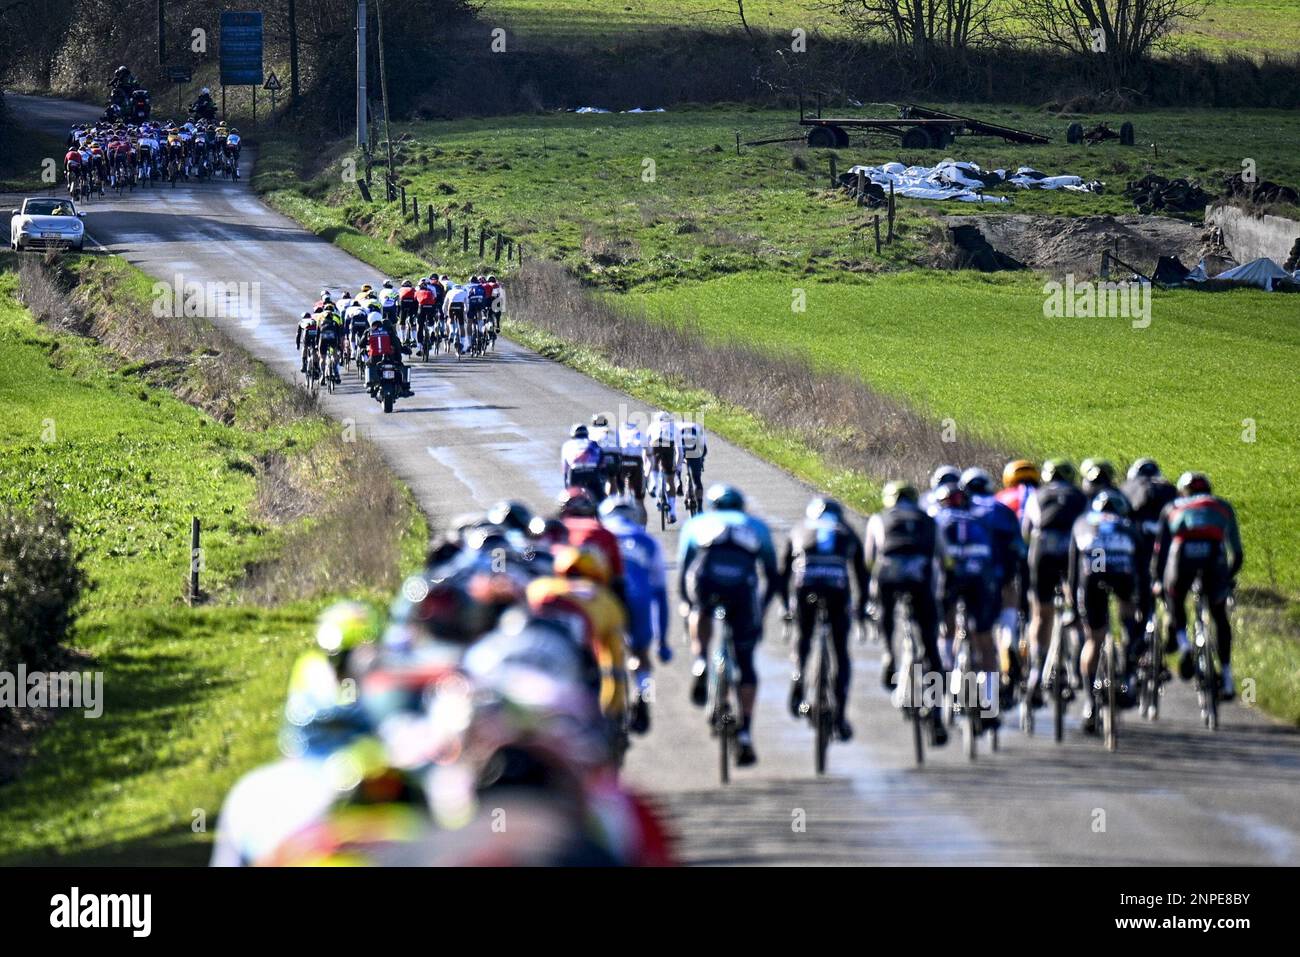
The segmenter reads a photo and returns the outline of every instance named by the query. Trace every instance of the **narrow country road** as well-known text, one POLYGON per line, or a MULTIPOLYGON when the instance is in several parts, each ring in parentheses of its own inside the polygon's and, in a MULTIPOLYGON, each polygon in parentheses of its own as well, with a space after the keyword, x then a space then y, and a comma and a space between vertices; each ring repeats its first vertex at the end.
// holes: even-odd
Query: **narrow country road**
MULTIPOLYGON (((658 673, 653 729, 629 754, 627 776, 665 808, 687 861, 702 864, 1300 864, 1300 735, 1238 705, 1225 706, 1221 731, 1212 736, 1199 725, 1192 689, 1175 681, 1157 725, 1125 715, 1119 752, 1111 755, 1072 726, 1063 745, 1053 743, 1042 721, 1035 739, 1006 729, 1001 753, 968 762, 955 746, 928 756, 924 769, 914 768, 909 733, 878 684, 879 648, 855 645, 855 683, 850 717, 858 732, 853 743, 832 745, 828 777, 813 776, 811 732, 784 711, 789 667, 776 611, 759 656, 762 680, 755 738, 761 763, 736 773, 729 788, 717 784, 716 752, 700 713, 687 703, 687 658, 678 635, 676 659, 658 673)), ((510 496, 546 510, 560 489, 558 450, 570 424, 601 410, 613 415, 648 411, 637 401, 507 341, 492 357, 458 363, 453 356, 413 366, 415 396, 387 417, 349 374, 340 393, 320 398, 324 410, 375 442, 430 515, 446 519, 510 496)), ((245 184, 252 156, 245 156, 245 181, 152 189, 90 202, 86 223, 93 240, 162 281, 258 283, 261 314, 217 320, 219 325, 280 374, 292 379, 298 369, 292 334, 299 314, 323 287, 353 288, 385 277, 263 205, 245 184)), ((812 490, 793 477, 713 435, 706 478, 736 482, 779 536, 800 516, 812 490)), ((94 107, 12 95, 7 100, 25 124, 63 133, 76 118, 95 118, 94 107)), ((662 540, 671 557, 678 537, 671 531, 662 540)))

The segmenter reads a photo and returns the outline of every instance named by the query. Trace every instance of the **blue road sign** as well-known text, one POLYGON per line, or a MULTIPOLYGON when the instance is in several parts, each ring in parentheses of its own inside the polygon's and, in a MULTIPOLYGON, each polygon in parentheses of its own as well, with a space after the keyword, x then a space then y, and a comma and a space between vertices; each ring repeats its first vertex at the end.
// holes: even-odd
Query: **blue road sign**
POLYGON ((221 83, 226 86, 243 85, 261 85, 263 81, 263 13, 259 11, 226 11, 221 14, 220 61, 221 83))

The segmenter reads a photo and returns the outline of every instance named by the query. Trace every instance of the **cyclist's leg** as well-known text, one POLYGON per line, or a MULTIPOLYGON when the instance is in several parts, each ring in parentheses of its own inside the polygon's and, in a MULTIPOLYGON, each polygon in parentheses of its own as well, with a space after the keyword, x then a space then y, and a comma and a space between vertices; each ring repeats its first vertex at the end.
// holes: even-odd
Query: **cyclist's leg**
POLYGON ((793 661, 797 678, 801 683, 811 648, 811 643, 816 622, 817 611, 816 594, 801 588, 795 590, 793 612, 795 619, 797 632, 795 646, 793 650, 793 661))
MULTIPOLYGON (((1087 575, 1081 582, 1076 600, 1078 605, 1084 638, 1080 659, 1080 666, 1085 689, 1090 689, 1096 676, 1097 658, 1101 645, 1105 640, 1109 631, 1109 617, 1108 596, 1101 586, 1102 580, 1100 573, 1087 575)), ((1091 698, 1090 693, 1085 693, 1085 709, 1091 698)))
POLYGON ((889 582, 881 582, 877 577, 874 588, 879 607, 879 628, 885 647, 882 663, 882 682, 886 688, 892 687, 896 669, 896 661, 894 643, 896 604, 901 591, 897 585, 889 582))
POLYGON ((1028 593, 1030 612, 1029 631, 1030 659, 1027 689, 1032 700, 1039 690, 1055 617, 1054 599, 1056 582, 1059 578, 1056 562, 1048 556, 1031 556, 1029 563, 1029 584, 1028 593))
POLYGON ((848 643, 851 624, 850 609, 851 595, 842 591, 832 591, 825 595, 830 626, 835 670, 834 692, 835 696, 835 715, 837 723, 846 728, 845 716, 852 674, 852 666, 848 643))
POLYGON ((1209 564, 1204 574, 1203 584, 1214 629, 1221 673, 1223 697, 1231 699, 1236 693, 1232 683, 1231 660, 1233 635, 1231 622, 1227 607, 1231 586, 1226 562, 1221 558, 1209 564))

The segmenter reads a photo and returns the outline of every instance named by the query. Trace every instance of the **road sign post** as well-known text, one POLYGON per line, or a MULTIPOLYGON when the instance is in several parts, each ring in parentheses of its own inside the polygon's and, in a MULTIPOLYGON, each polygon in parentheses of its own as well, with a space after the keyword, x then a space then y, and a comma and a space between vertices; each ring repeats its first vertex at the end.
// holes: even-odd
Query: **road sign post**
POLYGON ((282 88, 281 82, 273 70, 267 78, 262 87, 271 94, 271 112, 273 118, 275 111, 276 95, 282 88))

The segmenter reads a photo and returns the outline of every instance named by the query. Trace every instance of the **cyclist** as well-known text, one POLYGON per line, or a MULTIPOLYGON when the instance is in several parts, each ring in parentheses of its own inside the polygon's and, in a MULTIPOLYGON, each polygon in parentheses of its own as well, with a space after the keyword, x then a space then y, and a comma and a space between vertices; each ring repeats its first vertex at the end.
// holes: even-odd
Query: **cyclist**
MULTIPOLYGON (((924 660, 920 663, 926 675, 941 670, 941 660, 938 648, 938 621, 935 597, 940 554, 935 521, 919 506, 917 489, 908 482, 890 481, 882 491, 883 510, 868 519, 864 547, 864 560, 872 573, 871 591, 880 607, 880 627, 885 646, 883 659, 882 682, 887 691, 895 686, 896 664, 893 641, 896 605, 901 598, 910 598, 912 615, 921 638, 924 660)), ((934 742, 941 746, 947 739, 940 709, 930 708, 934 742)))
POLYGON ((554 576, 536 578, 527 585, 526 594, 530 610, 536 615, 566 623, 595 656, 600 672, 599 700, 602 713, 612 721, 621 723, 627 714, 625 630, 627 622, 623 606, 610 589, 610 568, 601 551, 592 547, 578 547, 569 545, 555 549, 554 576))
POLYGON ((341 350, 341 344, 343 337, 343 323, 333 304, 329 303, 320 313, 318 339, 318 352, 321 362, 321 375, 322 379, 327 375, 331 376, 337 384, 340 380, 337 364, 341 350))
POLYGON ((620 475, 619 484, 620 490, 633 495, 640 501, 645 497, 645 460, 647 452, 645 436, 639 425, 634 421, 620 423, 619 430, 620 458, 620 475))
MULTIPOLYGON (((970 669, 982 678, 978 693, 980 710, 990 724, 998 724, 996 713, 1000 705, 1000 671, 992 629, 997 614, 999 562, 994 538, 983 518, 973 510, 969 495, 958 485, 943 483, 935 491, 935 522, 941 550, 943 571, 939 591, 945 622, 946 639, 940 649, 948 666, 955 668, 955 641, 958 629, 956 614, 959 602, 964 602, 966 609, 966 641, 970 643, 970 669)), ((959 683, 965 678, 954 672, 953 685, 964 696, 968 690, 959 683)))
POLYGON ((488 275, 488 283, 491 288, 489 300, 489 306, 496 331, 499 335, 505 300, 504 289, 495 276, 488 275))
POLYGON ((1018 574, 1024 562, 1026 551, 1020 528, 1020 521, 1014 511, 995 496, 992 477, 981 468, 970 468, 962 473, 959 487, 968 494, 971 511, 987 528, 994 552, 993 570, 996 583, 995 601, 998 609, 996 617, 996 635, 1005 665, 1005 682, 1003 686, 1003 706, 1010 706, 1012 690, 1020 685, 1021 665, 1017 651, 1019 639, 1019 591, 1017 587, 1018 574))
POLYGON ((676 421, 668 411, 660 411, 656 415, 651 425, 647 439, 649 454, 651 458, 651 479, 650 496, 659 498, 667 507, 669 525, 676 522, 676 494, 680 494, 680 440, 676 421))
POLYGON ((574 486, 588 490, 595 502, 599 502, 604 496, 601 478, 602 453, 599 445, 590 439, 588 427, 581 423, 575 423, 570 429, 569 438, 561 447, 561 456, 563 472, 563 483, 566 488, 574 486))
POLYGON ((468 329, 466 315, 469 293, 468 288, 462 285, 451 284, 447 286, 446 297, 446 309, 448 318, 455 331, 458 354, 463 354, 468 348, 468 329))
POLYGON ((693 653, 691 701, 702 708, 707 702, 707 654, 715 608, 724 610, 732 630, 737 667, 740 673, 738 692, 741 712, 737 764, 751 766, 757 759, 750 730, 758 683, 753 654, 762 636, 762 616, 780 578, 770 531, 762 519, 746 514, 744 497, 736 487, 717 483, 705 495, 706 511, 690 519, 682 529, 678 557, 678 591, 689 610, 688 623, 693 653))
POLYGON ((619 441, 619 429, 610 425, 608 416, 602 413, 592 415, 589 437, 600 449, 600 462, 602 495, 617 493, 619 485, 619 475, 621 463, 621 447, 619 441))
POLYGON ((1002 479, 1003 488, 996 493, 996 498, 1013 511, 1019 521, 1022 518, 1025 504, 1040 484, 1040 471, 1036 464, 1028 460, 1018 459, 1007 463, 1003 470, 1002 479))
POLYGON ((295 345, 301 356, 301 363, 300 372, 305 375, 307 371, 309 359, 312 353, 316 351, 319 334, 319 313, 308 312, 304 311, 301 315, 296 334, 295 345))
POLYGON ((792 613, 797 620, 798 632, 789 702, 790 713, 796 718, 801 716, 804 699, 804 674, 820 610, 825 609, 830 630, 834 662, 834 727, 839 740, 848 741, 854 732, 845 715, 851 678, 851 662, 848 645, 852 611, 864 618, 869 586, 869 575, 865 564, 862 541, 848 524, 841 505, 832 499, 817 496, 807 505, 804 521, 791 530, 780 564, 782 601, 788 621, 792 613), (855 582, 859 604, 854 608, 852 600, 855 582), (790 590, 793 586, 795 610, 791 613, 790 590))
POLYGON ((1178 497, 1163 510, 1159 520, 1153 556, 1152 578, 1159 593, 1163 593, 1169 618, 1168 629, 1171 643, 1176 643, 1180 653, 1179 670, 1183 680, 1189 680, 1195 672, 1193 653, 1187 634, 1186 598, 1198 576, 1215 628, 1222 671, 1220 695, 1223 700, 1233 700, 1235 690, 1231 668, 1232 632, 1226 605, 1244 558, 1235 512, 1227 501, 1212 494, 1210 481, 1204 473, 1189 471, 1180 476, 1177 485, 1178 497))
POLYGON ((437 305, 437 295, 429 280, 422 279, 415 294, 417 309, 417 340, 419 344, 420 353, 427 358, 427 349, 426 342, 436 319, 437 305))
MULTIPOLYGON (((1071 534, 1067 599, 1072 611, 1081 616, 1085 639, 1081 655, 1081 671, 1085 688, 1093 689, 1098 657, 1109 631, 1110 618, 1109 597, 1114 594, 1120 605, 1120 619, 1127 634, 1131 652, 1118 697, 1124 707, 1134 703, 1130 691, 1138 657, 1135 650, 1141 637, 1133 607, 1136 569, 1137 532, 1130 519, 1128 501, 1114 488, 1101 488, 1092 499, 1089 510, 1076 520, 1071 534)), ((1091 735, 1097 729, 1093 694, 1087 694, 1084 701, 1083 730, 1091 735)))
POLYGON ((1112 490, 1119 492, 1116 482, 1117 478, 1117 472, 1113 464, 1107 460, 1085 459, 1080 468, 1080 472, 1082 479, 1082 490, 1085 496, 1090 500, 1102 490, 1112 490))
POLYGON ((644 510, 636 499, 626 495, 607 498, 598 509, 604 526, 617 538, 623 562, 623 595, 629 618, 627 637, 634 679, 630 728, 634 733, 643 734, 649 729, 652 667, 651 649, 656 643, 660 659, 666 663, 672 658, 668 640, 668 611, 665 563, 660 545, 644 528, 644 510))
POLYGON ((682 458, 687 470, 687 477, 691 487, 691 493, 698 508, 702 505, 703 493, 702 474, 707 451, 707 443, 703 427, 696 422, 682 422, 679 429, 682 458))
MULTIPOLYGON (((1055 616, 1054 602, 1058 588, 1063 588, 1068 572, 1070 538, 1074 524, 1087 508, 1088 500, 1075 485, 1076 473, 1073 464, 1064 460, 1049 460, 1040 471, 1043 484, 1026 503, 1021 522, 1022 537, 1028 544, 1028 561, 1030 585, 1030 645, 1031 665, 1027 687, 1031 708, 1041 707, 1041 677, 1055 616)), ((1076 664, 1068 654, 1067 666, 1073 676, 1076 664)))
POLYGON ((1157 463, 1149 458, 1140 458, 1130 466, 1122 491, 1131 504, 1131 517, 1136 527, 1138 548, 1136 556, 1137 589, 1136 596, 1137 614, 1141 623, 1153 622, 1155 607, 1151 575, 1151 560, 1159 525, 1160 515, 1164 508, 1177 497, 1177 490, 1162 474, 1157 463))
POLYGON ((418 312, 419 304, 416 295, 416 290, 411 280, 403 280, 398 291, 398 305, 399 313, 398 318, 401 325, 403 341, 407 345, 411 344, 414 335, 415 323, 418 312))
POLYGON ((941 465, 935 469, 930 478, 930 489, 921 497, 921 506, 933 517, 938 509, 936 498, 939 489, 946 485, 957 486, 960 482, 961 471, 952 465, 941 465))

